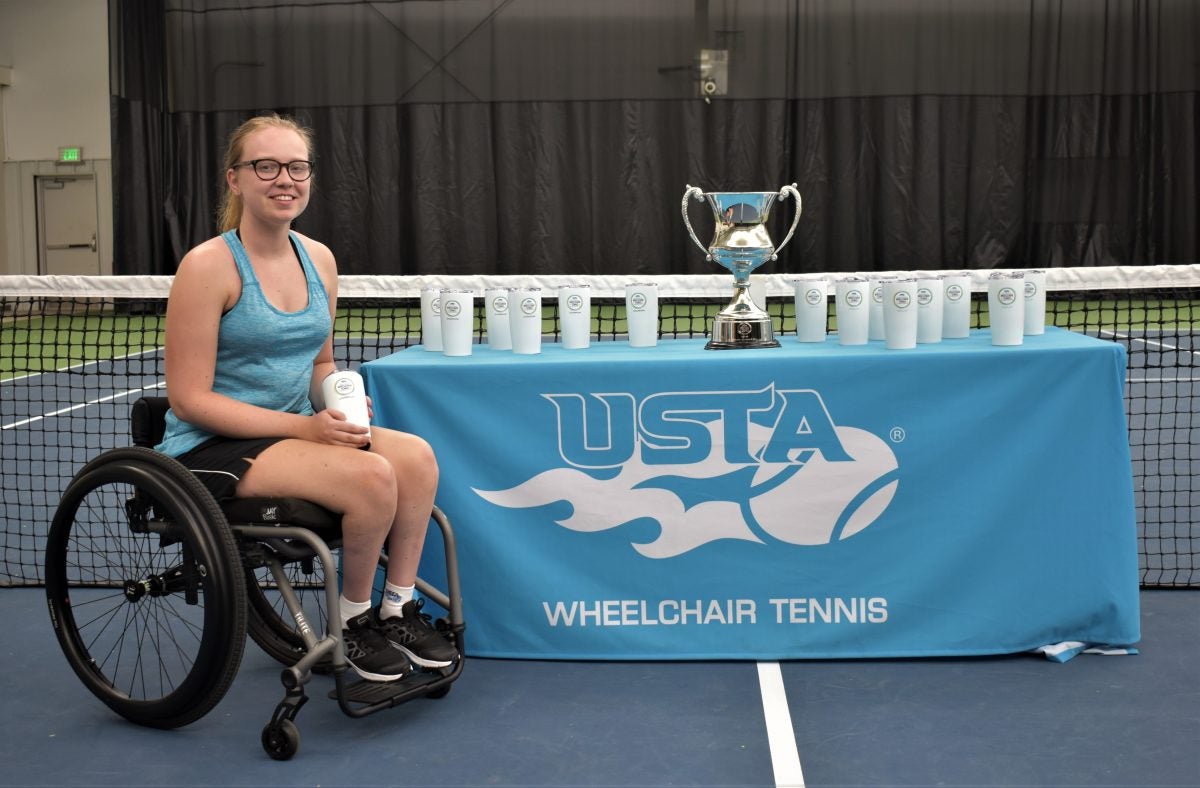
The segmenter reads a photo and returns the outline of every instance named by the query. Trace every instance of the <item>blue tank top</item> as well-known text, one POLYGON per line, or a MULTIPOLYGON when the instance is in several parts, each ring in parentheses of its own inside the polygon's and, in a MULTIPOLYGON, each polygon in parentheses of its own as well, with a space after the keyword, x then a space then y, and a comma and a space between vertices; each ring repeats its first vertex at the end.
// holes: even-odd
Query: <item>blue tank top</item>
MULTIPOLYGON (((332 330, 328 298, 324 287, 300 239, 292 232, 290 237, 307 281, 308 299, 306 307, 296 312, 282 312, 266 300, 236 229, 222 235, 233 255, 242 283, 242 292, 237 302, 220 320, 213 390, 238 400, 273 410, 309 415, 313 413, 309 392, 313 361, 332 330)), ((164 440, 155 448, 171 456, 179 456, 215 435, 179 419, 171 409, 167 412, 164 440)))

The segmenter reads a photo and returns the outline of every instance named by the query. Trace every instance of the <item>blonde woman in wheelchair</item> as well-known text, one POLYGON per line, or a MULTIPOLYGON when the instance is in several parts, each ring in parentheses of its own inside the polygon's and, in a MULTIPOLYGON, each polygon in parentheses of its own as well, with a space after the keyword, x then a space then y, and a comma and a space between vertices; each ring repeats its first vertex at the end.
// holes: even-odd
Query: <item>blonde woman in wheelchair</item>
POLYGON ((450 666, 458 651, 432 627, 412 589, 438 482, 438 466, 431 448, 421 437, 375 426, 370 429, 350 423, 340 411, 312 404, 324 378, 335 370, 331 338, 339 282, 334 256, 326 246, 290 229, 309 202, 314 172, 311 134, 293 120, 272 115, 252 118, 232 132, 225 157, 225 183, 219 219, 221 234, 190 250, 179 265, 167 304, 165 352, 166 378, 170 406, 164 440, 157 448, 187 466, 218 498, 265 496, 305 498, 342 515, 343 536, 341 613, 347 660, 362 677, 376 682, 400 679, 415 665, 434 668, 450 666), (381 606, 371 606, 372 586, 380 553, 386 544, 388 555, 387 582, 381 606))

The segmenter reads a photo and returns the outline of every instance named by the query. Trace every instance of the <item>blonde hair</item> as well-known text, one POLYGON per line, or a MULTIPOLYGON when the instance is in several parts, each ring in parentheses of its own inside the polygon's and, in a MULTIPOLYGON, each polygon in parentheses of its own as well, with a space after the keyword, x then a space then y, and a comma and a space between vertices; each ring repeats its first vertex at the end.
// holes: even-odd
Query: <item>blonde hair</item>
POLYGON ((266 128, 280 128, 292 130, 300 136, 304 143, 310 159, 312 158, 313 135, 312 131, 290 118, 274 114, 253 117, 240 125, 230 135, 224 159, 222 194, 218 208, 217 217, 218 232, 222 233, 239 226, 243 209, 242 196, 233 193, 224 175, 236 164, 241 161, 245 141, 251 134, 266 128))

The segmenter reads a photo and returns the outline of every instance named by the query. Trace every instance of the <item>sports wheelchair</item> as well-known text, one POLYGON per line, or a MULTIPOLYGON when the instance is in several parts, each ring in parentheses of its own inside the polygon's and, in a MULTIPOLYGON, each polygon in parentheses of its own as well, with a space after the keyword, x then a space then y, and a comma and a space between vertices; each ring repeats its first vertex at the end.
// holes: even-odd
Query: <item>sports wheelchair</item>
POLYGON ((453 530, 444 514, 435 507, 431 519, 440 529, 445 559, 445 591, 419 578, 416 588, 447 613, 433 622, 460 654, 450 667, 413 670, 400 680, 386 683, 349 680, 340 625, 337 567, 332 553, 341 545, 340 516, 311 502, 292 498, 238 498, 219 505, 208 490, 182 464, 152 449, 163 437, 167 398, 146 396, 134 403, 131 415, 133 446, 108 450, 87 463, 70 482, 55 512, 45 551, 45 580, 51 621, 66 659, 88 689, 116 712, 136 724, 173 729, 201 719, 224 697, 240 666, 247 634, 268 654, 285 665, 281 678, 285 693, 262 732, 262 746, 273 759, 286 760, 296 753, 301 739, 294 720, 307 699, 304 688, 314 672, 332 674, 335 686, 329 693, 348 716, 361 717, 418 697, 443 698, 464 665, 464 626, 453 530))

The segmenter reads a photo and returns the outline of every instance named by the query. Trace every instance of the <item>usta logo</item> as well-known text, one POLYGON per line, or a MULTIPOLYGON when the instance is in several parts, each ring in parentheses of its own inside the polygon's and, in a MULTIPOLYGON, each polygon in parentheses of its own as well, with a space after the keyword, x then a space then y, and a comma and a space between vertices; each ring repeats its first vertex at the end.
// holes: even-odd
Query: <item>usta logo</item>
POLYGON ((638 399, 631 393, 548 393, 541 396, 550 403, 562 466, 544 471, 508 490, 473 490, 490 503, 509 508, 530 508, 566 500, 574 510, 557 524, 578 532, 599 532, 649 518, 661 527, 654 541, 631 544, 643 556, 662 559, 677 556, 718 539, 734 539, 765 544, 821 545, 848 538, 874 523, 892 501, 899 483, 898 462, 887 441, 863 429, 835 424, 818 391, 769 387, 760 390, 661 392, 638 399))

